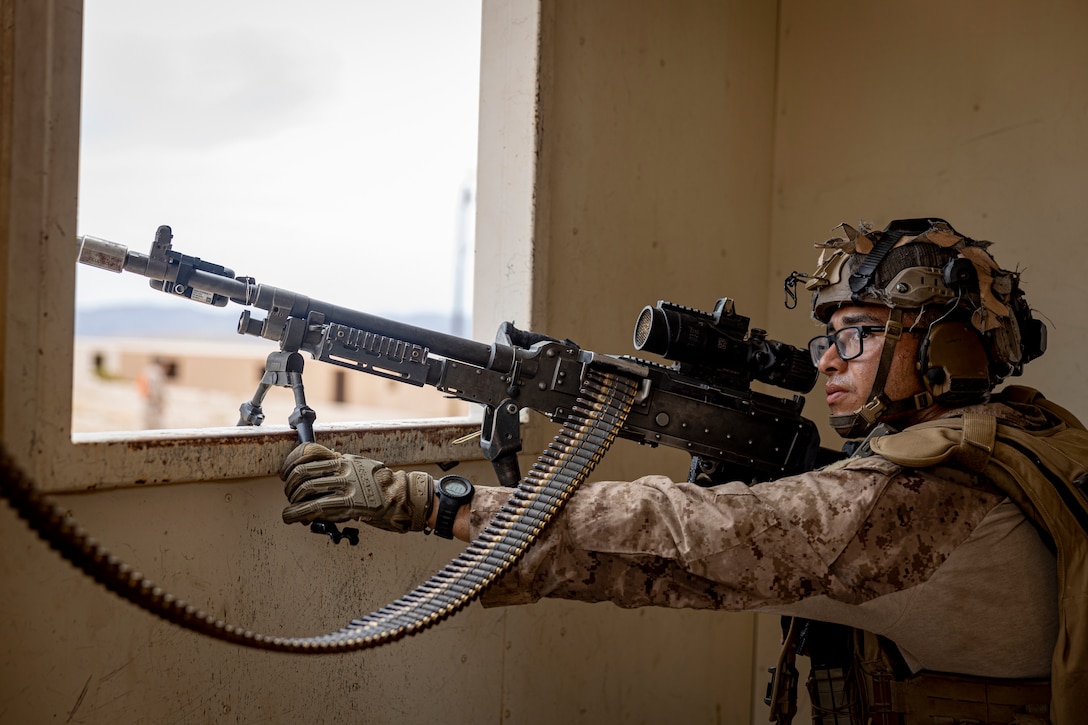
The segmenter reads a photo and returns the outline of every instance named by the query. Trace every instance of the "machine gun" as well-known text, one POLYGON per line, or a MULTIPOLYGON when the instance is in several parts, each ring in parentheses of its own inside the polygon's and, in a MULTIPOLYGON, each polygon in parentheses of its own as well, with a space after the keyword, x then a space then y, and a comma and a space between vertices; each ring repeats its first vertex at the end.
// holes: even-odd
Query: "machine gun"
MULTIPOLYGON (((379 646, 425 630, 459 611, 512 568, 588 475, 616 437, 686 450, 692 457, 689 480, 705 486, 729 479, 757 482, 807 470, 839 456, 820 447, 816 427, 801 415, 804 397, 779 398, 751 390, 755 381, 800 393, 810 390, 817 376, 806 351, 772 340, 735 312, 733 300, 721 298, 711 314, 663 302, 642 309, 633 332, 635 350, 664 356, 671 365, 585 351, 574 343, 500 324, 495 343, 487 345, 314 300, 287 290, 261 285, 226 268, 172 251, 170 227, 159 227, 149 255, 131 252, 124 246, 86 235, 79 240, 79 261, 93 266, 149 276, 153 289, 222 307, 229 301, 267 311, 265 319, 255 319, 248 308, 241 315, 237 332, 277 341, 279 349, 268 356, 265 372, 252 399, 241 406, 241 425, 260 425, 262 399, 272 386, 291 387, 297 404, 288 421, 303 442, 313 441, 314 411, 306 404, 302 381, 303 351, 321 361, 418 386, 430 385, 452 396, 484 406, 480 442, 501 483, 512 487, 509 499, 464 551, 429 579, 399 599, 327 635, 301 638, 264 635, 221 621, 166 593, 78 532, 56 524, 64 514, 46 505, 0 450, 0 490, 41 535, 80 568, 118 594, 169 622, 236 644, 274 651, 312 654, 349 652, 379 646), (559 424, 560 430, 523 479, 516 457, 521 448, 520 412, 536 410, 559 424)), ((310 528, 334 539, 356 537, 326 521, 310 528)))
POLYGON ((801 415, 805 399, 798 394, 784 399, 751 390, 754 380, 802 394, 813 387, 817 374, 807 351, 768 338, 765 330, 749 329, 749 319, 736 313, 732 299, 720 298, 711 314, 661 301, 640 311, 634 330, 634 349, 673 361, 669 366, 623 355, 604 355, 583 349, 575 344, 501 323, 494 343, 489 345, 327 303, 235 275, 233 270, 173 251, 171 227, 160 226, 148 255, 132 252, 122 245, 91 236, 79 237, 79 262, 116 272, 129 271, 148 277, 154 289, 218 307, 229 301, 268 312, 261 320, 243 310, 237 332, 276 341, 280 349, 268 356, 265 373, 252 399, 241 406, 239 425, 260 425, 264 418, 261 403, 272 386, 291 387, 297 404, 288 421, 303 442, 313 441, 314 410, 306 404, 302 378, 304 351, 317 360, 416 386, 432 386, 448 395, 484 406, 480 443, 501 484, 515 487, 521 478, 517 456, 522 447, 520 411, 527 408, 560 422, 569 415, 589 370, 614 372, 638 382, 636 401, 617 436, 651 446, 663 445, 681 449, 692 455, 689 481, 708 486, 728 480, 764 481, 815 468, 823 455, 815 425, 801 415))

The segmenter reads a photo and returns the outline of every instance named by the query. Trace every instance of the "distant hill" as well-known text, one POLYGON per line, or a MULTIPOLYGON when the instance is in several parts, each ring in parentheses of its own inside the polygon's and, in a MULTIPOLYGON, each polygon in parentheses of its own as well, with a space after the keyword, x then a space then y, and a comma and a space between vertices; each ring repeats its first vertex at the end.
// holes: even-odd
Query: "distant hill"
MULTIPOLYGON (((237 323, 243 308, 236 305, 223 308, 213 308, 195 305, 188 306, 145 306, 123 305, 82 310, 76 309, 75 331, 76 337, 163 337, 216 340, 238 340, 237 323)), ((440 332, 451 333, 453 324, 450 315, 435 312, 419 314, 378 313, 396 321, 440 332)), ((264 317, 264 310, 254 310, 255 316, 264 317)))

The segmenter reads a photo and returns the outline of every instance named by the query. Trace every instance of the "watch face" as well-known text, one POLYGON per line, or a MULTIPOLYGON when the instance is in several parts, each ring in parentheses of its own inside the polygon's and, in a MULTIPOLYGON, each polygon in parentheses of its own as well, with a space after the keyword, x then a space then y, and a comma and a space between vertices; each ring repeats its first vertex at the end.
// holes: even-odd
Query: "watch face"
POLYGON ((457 478, 451 478, 442 482, 442 487, 446 494, 455 497, 465 496, 470 490, 470 486, 465 480, 457 478))

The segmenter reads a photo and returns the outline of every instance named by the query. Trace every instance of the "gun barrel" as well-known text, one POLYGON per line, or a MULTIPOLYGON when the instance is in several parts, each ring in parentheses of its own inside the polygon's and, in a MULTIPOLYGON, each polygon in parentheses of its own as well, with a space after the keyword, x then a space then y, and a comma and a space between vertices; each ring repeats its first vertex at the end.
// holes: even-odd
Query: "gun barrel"
POLYGON ((266 285, 259 284, 250 289, 249 304, 260 309, 292 317, 305 318, 311 313, 321 313, 326 323, 336 323, 371 333, 412 343, 425 347, 434 355, 482 367, 494 369, 506 369, 512 361, 512 352, 500 350, 498 345, 488 345, 456 336, 431 330, 345 307, 321 301, 287 290, 266 285))
MULTIPOLYGON (((163 282, 163 291, 180 295, 188 288, 228 298, 238 304, 255 307, 278 315, 305 318, 311 313, 322 313, 326 322, 340 324, 427 347, 435 355, 487 368, 506 369, 512 362, 512 352, 503 346, 485 344, 452 335, 434 331, 314 299, 288 290, 206 271, 191 266, 181 273, 184 262, 172 263, 132 251, 120 244, 85 234, 79 238, 78 262, 118 273, 126 271, 163 282), (179 273, 184 275, 184 285, 178 282, 179 273)), ((239 329, 241 333, 261 335, 259 330, 239 329)))
POLYGON ((78 262, 117 273, 120 273, 126 269, 139 272, 140 267, 146 268, 147 256, 136 253, 130 253, 126 246, 90 235, 78 236, 78 247, 77 258, 78 262), (142 264, 140 258, 143 258, 142 264))
POLYGON ((179 294, 186 286, 205 292, 230 298, 242 304, 250 304, 244 301, 250 294, 250 284, 245 281, 191 267, 184 270, 185 284, 173 287, 178 281, 178 275, 182 273, 182 264, 172 263, 167 259, 157 259, 131 250, 120 244, 96 237, 85 235, 78 238, 79 246, 78 262, 118 273, 124 271, 131 272, 164 283, 163 291, 179 294))

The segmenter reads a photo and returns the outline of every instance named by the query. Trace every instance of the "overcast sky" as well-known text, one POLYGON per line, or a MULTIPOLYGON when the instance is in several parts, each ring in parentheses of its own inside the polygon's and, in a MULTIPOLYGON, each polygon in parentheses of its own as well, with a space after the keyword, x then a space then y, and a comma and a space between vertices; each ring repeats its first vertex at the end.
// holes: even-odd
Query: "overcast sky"
MULTIPOLYGON (((105 238, 146 254, 158 225, 172 226, 175 250, 229 267, 236 272, 325 301, 384 314, 452 309, 458 244, 467 239, 471 251, 473 209, 463 199, 474 194, 479 72, 480 0, 309 0, 190 0, 166 3, 141 0, 90 0, 85 4, 81 158, 78 233, 105 238)), ((186 304, 151 290, 144 278, 77 265, 77 305, 84 310, 121 302, 186 304)))

